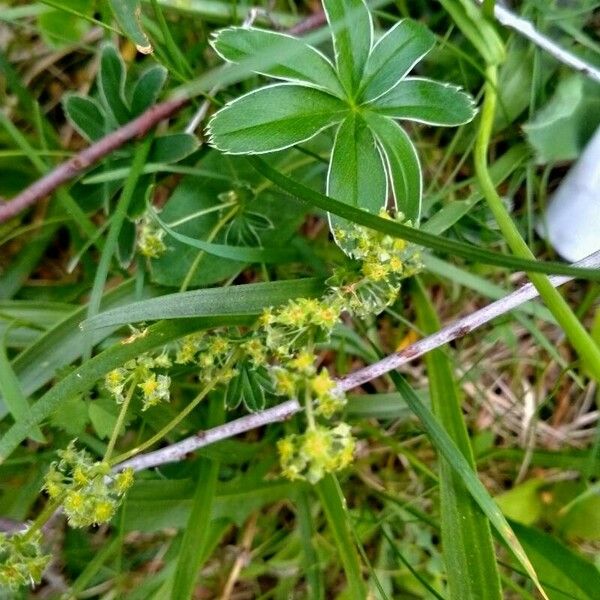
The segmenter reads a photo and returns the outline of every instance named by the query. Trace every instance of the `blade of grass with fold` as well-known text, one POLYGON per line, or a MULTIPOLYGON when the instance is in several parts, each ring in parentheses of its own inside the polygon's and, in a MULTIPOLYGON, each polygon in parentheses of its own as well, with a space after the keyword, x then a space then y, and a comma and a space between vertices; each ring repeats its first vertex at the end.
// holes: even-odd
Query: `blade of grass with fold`
MULTIPOLYGON (((466 488, 461 478, 443 459, 439 465, 440 477, 440 500, 442 547, 446 568, 450 598, 458 600, 498 600, 502 597, 489 522, 466 488)), ((425 358, 431 399, 432 411, 471 467, 475 472, 475 463, 469 438, 462 414, 460 393, 452 371, 451 364, 443 349, 437 349, 428 353, 425 358)), ((417 315, 418 324, 425 334, 433 333, 441 328, 438 317, 421 282, 418 278, 413 293, 417 315)))
POLYGON ((540 583, 534 568, 508 522, 473 470, 468 461, 433 414, 419 399, 412 388, 399 373, 392 371, 389 375, 398 391, 402 395, 410 409, 419 419, 432 443, 441 456, 448 464, 462 481, 474 500, 496 530, 500 537, 514 555, 534 584, 543 598, 549 600, 540 583))

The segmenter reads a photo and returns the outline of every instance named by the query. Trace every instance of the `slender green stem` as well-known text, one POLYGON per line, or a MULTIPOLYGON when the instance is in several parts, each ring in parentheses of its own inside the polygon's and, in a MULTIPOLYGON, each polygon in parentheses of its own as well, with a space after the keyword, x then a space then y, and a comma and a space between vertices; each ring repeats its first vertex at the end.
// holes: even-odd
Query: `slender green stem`
MULTIPOLYGON (((497 67, 490 65, 486 70, 485 93, 480 125, 475 148, 475 168, 482 192, 499 226, 503 236, 514 254, 521 258, 535 259, 533 254, 522 237, 496 190, 490 176, 487 160, 488 147, 491 136, 496 105, 497 67)), ((542 299, 564 331, 567 337, 596 380, 600 382, 600 349, 583 326, 559 292, 553 287, 546 276, 538 273, 528 273, 529 278, 539 292, 542 299)))
POLYGON ((135 376, 130 384, 130 386, 120 411, 107 448, 103 459, 106 463, 109 461, 115 446, 119 433, 122 428, 128 408, 136 388, 137 384, 137 379, 135 376))
POLYGON ((229 202, 201 210, 186 216, 182 218, 167 224, 168 227, 173 228, 195 219, 202 216, 228 208, 237 204, 237 202, 229 202))
POLYGON ((149 136, 137 147, 129 174, 114 212, 111 219, 111 223, 94 279, 88 307, 87 317, 90 318, 99 312, 102 293, 109 271, 113 256, 117 248, 119 235, 127 214, 134 190, 147 158, 152 140, 152 136, 149 136))
POLYGON ((162 439, 193 411, 196 407, 220 381, 222 373, 228 370, 238 357, 238 353, 234 352, 222 368, 202 389, 199 393, 183 410, 158 432, 153 436, 141 444, 130 450, 116 457, 111 461, 111 465, 118 464, 146 450, 162 439))
POLYGON ((61 504, 64 496, 62 493, 59 497, 49 501, 27 529, 24 535, 24 541, 28 540, 34 533, 43 527, 46 522, 50 519, 61 504))
MULTIPOLYGON (((236 213, 239 210, 239 206, 235 206, 222 217, 215 225, 211 231, 207 239, 207 242, 211 243, 223 228, 236 213)), ((193 277, 197 270, 197 269, 205 255, 205 252, 201 250, 196 257, 187 274, 180 288, 180 292, 186 291, 190 284, 193 277)))

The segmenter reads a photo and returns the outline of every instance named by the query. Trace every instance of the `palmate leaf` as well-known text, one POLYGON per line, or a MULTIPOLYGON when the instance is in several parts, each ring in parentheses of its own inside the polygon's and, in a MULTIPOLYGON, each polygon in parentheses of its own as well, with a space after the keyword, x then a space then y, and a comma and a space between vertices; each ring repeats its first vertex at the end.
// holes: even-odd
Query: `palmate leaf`
POLYGON ((155 103, 166 81, 168 72, 162 65, 154 65, 143 72, 135 83, 131 97, 131 110, 134 115, 139 115, 155 103))
POLYGON ((395 119, 403 119, 415 121, 431 125, 454 126, 464 124, 472 120, 475 114, 473 98, 455 86, 421 78, 406 78, 390 91, 369 105, 372 110, 395 119))
POLYGON ((228 385, 225 395, 225 407, 231 410, 237 408, 242 403, 247 411, 252 412, 256 412, 265 408, 266 401, 265 394, 273 392, 271 380, 267 371, 264 367, 256 367, 247 362, 243 362, 236 365, 237 374, 232 378, 228 385))
POLYGON ((273 84, 259 89, 238 98, 216 113, 209 124, 210 141, 217 149, 230 154, 257 154, 281 150, 312 138, 321 131, 340 122, 348 112, 348 107, 344 102, 322 91, 292 84, 273 84))
POLYGON ((419 221, 421 209, 422 183, 421 169, 417 153, 410 139, 401 127, 392 120, 373 113, 366 113, 365 117, 380 146, 385 161, 386 167, 392 187, 396 208, 415 225, 419 221))
POLYGON ((393 27, 375 44, 368 58, 360 89, 360 101, 369 102, 388 92, 401 81, 404 76, 433 48, 435 40, 434 36, 423 24, 407 19, 400 21, 393 27))
POLYGON ((373 33, 373 26, 369 10, 363 0, 323 0, 323 7, 331 29, 335 54, 336 65, 339 77, 349 97, 354 97, 359 87, 365 66, 371 49, 373 33))
POLYGON ((236 63, 262 52, 269 52, 279 60, 276 64, 256 73, 292 82, 297 82, 323 89, 328 91, 339 97, 343 97, 344 93, 343 89, 331 62, 321 52, 290 35, 253 28, 233 27, 217 32, 211 44, 217 53, 226 61, 236 63))
MULTIPOLYGON (((336 136, 330 162, 327 180, 327 195, 353 206, 358 207, 377 214, 387 198, 387 180, 383 159, 371 131, 364 120, 359 116, 351 113, 340 126, 336 136)), ((344 228, 348 226, 348 221, 329 213, 330 226, 332 230, 339 227, 344 228)))
POLYGON ((104 109, 95 99, 74 94, 68 94, 63 101, 63 106, 66 116, 80 135, 90 141, 95 141, 106 135, 106 117, 104 109))
MULTIPOLYGON (((396 24, 373 47, 373 28, 370 12, 364 0, 322 0, 331 32, 335 54, 335 68, 332 74, 330 62, 317 50, 290 36, 255 29, 229 28, 217 34, 212 46, 227 61, 238 62, 270 51, 277 63, 263 69, 262 74, 296 82, 269 86, 249 93, 218 111, 209 125, 212 145, 223 152, 231 154, 257 154, 280 150, 309 139, 328 127, 341 122, 331 154, 327 185, 328 195, 353 207, 375 214, 385 207, 387 200, 387 182, 391 183, 396 207, 416 226, 420 216, 422 186, 421 167, 414 147, 405 133, 393 120, 406 119, 433 125, 456 126, 472 120, 475 112, 472 98, 457 87, 425 79, 406 77, 413 67, 434 46, 434 35, 421 24, 406 18, 396 24)), ((347 221, 336 216, 329 215, 330 228, 347 226, 347 221)))

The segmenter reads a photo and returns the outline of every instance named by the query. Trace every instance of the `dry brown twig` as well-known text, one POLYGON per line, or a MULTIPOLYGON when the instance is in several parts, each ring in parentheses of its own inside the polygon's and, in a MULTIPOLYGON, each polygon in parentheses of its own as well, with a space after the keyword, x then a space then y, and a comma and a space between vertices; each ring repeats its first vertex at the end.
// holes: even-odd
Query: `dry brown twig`
MULTIPOLYGON (((116 150, 132 140, 143 137, 156 125, 161 121, 175 114, 189 102, 189 98, 184 97, 171 99, 155 105, 133 120, 107 135, 78 153, 69 160, 58 165, 45 175, 23 190, 16 196, 8 201, 2 202, 0 197, 0 224, 16 216, 24 210, 49 195, 60 186, 71 181, 83 172, 116 150)), ((292 34, 298 35, 312 31, 325 23, 324 15, 318 13, 308 17, 287 31, 292 34)), ((199 111, 201 120, 206 114, 208 107, 203 104, 199 111)), ((193 122, 195 130, 199 123, 198 117, 193 122)))

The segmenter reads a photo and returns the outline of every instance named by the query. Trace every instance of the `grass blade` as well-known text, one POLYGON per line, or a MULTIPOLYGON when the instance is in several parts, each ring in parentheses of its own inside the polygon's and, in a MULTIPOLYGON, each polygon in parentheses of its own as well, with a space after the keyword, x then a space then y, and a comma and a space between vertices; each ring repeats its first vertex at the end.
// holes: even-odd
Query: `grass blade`
POLYGON ((557 538, 531 527, 526 526, 519 523, 512 523, 513 529, 526 549, 542 580, 548 584, 549 595, 552 600, 561 600, 568 597, 580 600, 600 600, 600 572, 596 566, 561 543, 557 538), (562 591, 556 593, 552 592, 551 586, 562 591))
MULTIPOLYGON (((219 461, 205 457, 201 457, 198 462, 199 466, 196 487, 192 503, 191 513, 184 531, 174 576, 172 591, 172 597, 184 600, 192 598, 194 594, 194 590, 202 562, 207 558, 206 553, 210 539, 210 529, 207 525, 211 519, 219 472, 219 461)), ((208 427, 214 427, 223 422, 224 405, 222 401, 218 398, 211 403, 208 427)))
POLYGON ((324 511, 328 526, 334 538, 342 565, 347 579, 347 597, 356 600, 363 600, 367 597, 363 577, 362 579, 360 560, 353 540, 351 531, 347 521, 348 517, 344 499, 337 479, 331 474, 325 477, 315 486, 324 511))
POLYGON ((266 307, 279 304, 291 298, 316 296, 322 292, 323 284, 321 280, 310 278, 303 279, 241 285, 233 287, 203 289, 166 295, 157 298, 141 301, 105 312, 85 321, 81 326, 85 329, 90 329, 158 319, 172 319, 199 316, 237 314, 256 314, 266 307))
MULTIPOLYGON (((29 405, 21 387, 20 383, 10 363, 3 340, 0 342, 0 391, 3 397, 3 401, 16 422, 22 421, 27 415, 29 411, 29 405)), ((39 428, 36 427, 31 430, 30 435, 31 439, 44 444, 45 438, 39 428)))
POLYGON ((530 577, 544 599, 549 600, 540 583, 534 568, 517 538, 504 516, 472 469, 468 461, 454 443, 449 435, 438 422, 432 412, 420 401, 411 387, 399 373, 392 370, 389 374, 397 389, 404 398, 408 406, 420 420, 433 444, 444 459, 453 469, 495 529, 530 577))
MULTIPOLYGON (((481 600, 502 598, 489 522, 477 505, 460 477, 443 459, 440 463, 440 492, 442 543, 450 594, 450 598, 460 600, 474 599, 481 600)), ((443 349, 436 349, 425 356, 433 412, 474 472, 475 464, 468 435, 462 414, 460 393, 452 371, 450 362, 443 349)), ((419 325, 425 334, 430 334, 441 328, 438 317, 422 285, 418 282, 414 296, 419 325)))
POLYGON ((535 261, 501 254, 483 249, 473 245, 444 238, 377 216, 329 197, 299 182, 280 173, 258 156, 245 157, 254 168, 284 191, 311 205, 361 225, 441 252, 486 264, 538 273, 567 275, 600 282, 600 269, 572 267, 561 263, 535 261))

